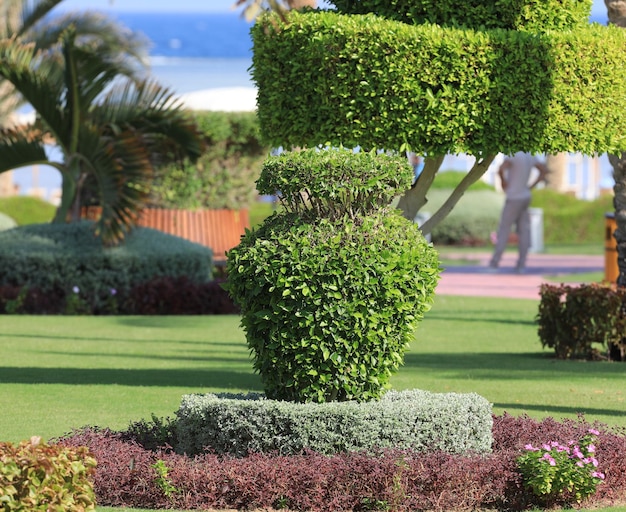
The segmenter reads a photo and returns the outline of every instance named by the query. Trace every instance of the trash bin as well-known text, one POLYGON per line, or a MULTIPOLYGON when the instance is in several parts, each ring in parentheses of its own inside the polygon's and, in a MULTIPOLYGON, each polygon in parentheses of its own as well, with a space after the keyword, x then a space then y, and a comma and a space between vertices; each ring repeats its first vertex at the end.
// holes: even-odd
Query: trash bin
POLYGON ((544 251, 543 215, 543 209, 539 208, 529 208, 530 224, 531 231, 529 252, 534 253, 540 253, 544 251))
POLYGON ((605 214, 605 272, 604 281, 612 283, 616 283, 619 275, 618 261, 617 246, 617 242, 614 236, 616 229, 616 224, 614 212, 610 212, 605 214))

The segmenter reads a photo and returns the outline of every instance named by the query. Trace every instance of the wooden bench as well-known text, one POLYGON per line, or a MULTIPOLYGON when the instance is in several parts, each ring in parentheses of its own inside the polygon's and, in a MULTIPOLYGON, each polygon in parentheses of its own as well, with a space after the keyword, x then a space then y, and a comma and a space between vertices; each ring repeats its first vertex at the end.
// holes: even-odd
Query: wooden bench
MULTIPOLYGON (((213 260, 215 265, 223 267, 226 263, 226 252, 239 244, 241 236, 245 233, 245 229, 250 227, 248 210, 211 209, 194 211, 177 209, 148 208, 142 211, 137 224, 139 226, 153 228, 191 241, 211 248, 213 252, 213 260)), ((97 220, 100 215, 100 207, 90 207, 82 211, 82 217, 97 220)))

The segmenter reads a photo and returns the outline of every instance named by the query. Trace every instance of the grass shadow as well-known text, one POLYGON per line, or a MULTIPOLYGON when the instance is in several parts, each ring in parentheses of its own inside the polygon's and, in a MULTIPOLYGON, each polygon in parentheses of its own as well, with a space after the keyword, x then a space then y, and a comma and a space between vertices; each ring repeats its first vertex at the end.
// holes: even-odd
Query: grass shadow
POLYGON ((90 368, 67 368, 53 367, 49 368, 33 367, 0 367, 0 384, 56 384, 79 385, 104 385, 178 387, 205 387, 231 389, 241 389, 262 390, 259 376, 249 372, 202 369, 112 369, 90 368))

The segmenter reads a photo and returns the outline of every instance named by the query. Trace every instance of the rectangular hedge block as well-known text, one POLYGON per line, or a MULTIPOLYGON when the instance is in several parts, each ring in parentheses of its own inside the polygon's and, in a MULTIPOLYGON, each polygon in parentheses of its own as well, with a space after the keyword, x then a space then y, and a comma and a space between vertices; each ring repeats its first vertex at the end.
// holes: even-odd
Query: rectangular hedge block
POLYGON ((378 448, 412 449, 421 452, 443 451, 451 453, 490 452, 492 440, 492 405, 484 398, 476 394, 439 394, 418 390, 400 392, 390 391, 379 401, 364 402, 294 403, 269 400, 258 394, 238 395, 195 394, 184 395, 177 413, 175 451, 195 456, 205 450, 242 456, 252 452, 275 452, 285 455, 300 453, 307 449, 327 455, 341 452, 374 450, 378 448))

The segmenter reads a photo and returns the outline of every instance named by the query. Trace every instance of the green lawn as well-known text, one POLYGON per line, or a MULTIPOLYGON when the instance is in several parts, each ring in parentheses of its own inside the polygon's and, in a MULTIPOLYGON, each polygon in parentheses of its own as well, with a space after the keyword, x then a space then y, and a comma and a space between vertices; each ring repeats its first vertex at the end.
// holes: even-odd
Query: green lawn
MULTIPOLYGON (((193 392, 261 390, 259 378, 253 373, 243 333, 238 326, 240 318, 233 316, 178 317, 112 317, 4 316, 0 317, 0 344, 3 353, 0 372, 0 440, 15 442, 38 434, 48 439, 87 424, 123 429, 132 421, 152 416, 171 416, 177 408, 182 394, 193 392)), ((580 411, 590 419, 626 427, 626 364, 599 362, 555 361, 550 352, 541 349, 534 320, 537 301, 438 296, 434 306, 419 329, 404 366, 391 382, 396 389, 417 388, 440 392, 476 392, 491 400, 495 413, 528 414, 534 417, 575 418, 580 411)))

